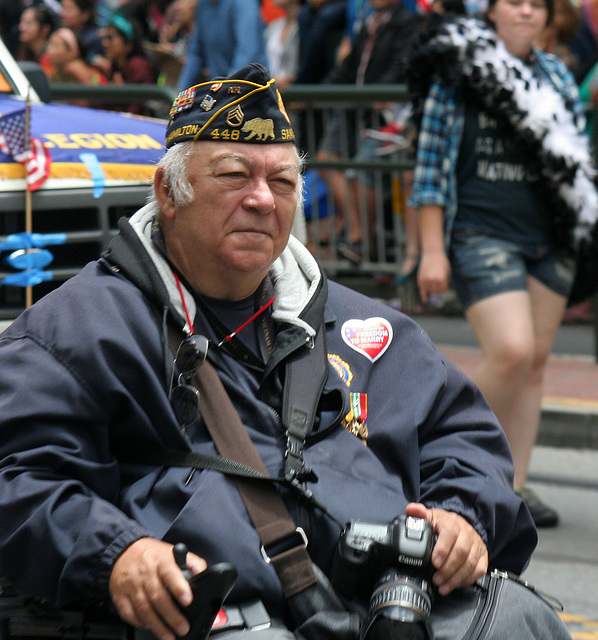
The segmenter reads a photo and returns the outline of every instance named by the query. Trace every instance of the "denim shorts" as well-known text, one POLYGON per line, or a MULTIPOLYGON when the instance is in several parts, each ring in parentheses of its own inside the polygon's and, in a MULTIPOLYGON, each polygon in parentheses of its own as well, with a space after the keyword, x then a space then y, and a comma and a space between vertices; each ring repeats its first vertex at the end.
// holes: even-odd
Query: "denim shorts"
POLYGON ((546 244, 525 245, 505 240, 473 230, 455 232, 451 244, 449 257, 452 270, 452 285, 464 309, 481 300, 502 293, 528 289, 527 277, 531 276, 559 295, 568 297, 572 284, 575 270, 574 261, 569 255, 557 252, 546 244))

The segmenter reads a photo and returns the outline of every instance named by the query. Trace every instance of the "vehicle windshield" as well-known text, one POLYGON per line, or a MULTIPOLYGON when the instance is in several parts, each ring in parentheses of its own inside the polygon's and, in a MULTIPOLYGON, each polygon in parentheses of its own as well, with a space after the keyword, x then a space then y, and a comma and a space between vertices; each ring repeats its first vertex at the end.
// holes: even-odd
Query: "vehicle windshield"
MULTIPOLYGON (((20 68, 6 47, 0 37, 0 94, 18 95, 25 96, 28 90, 29 84, 20 68)), ((36 93, 32 91, 31 99, 35 102, 39 102, 39 98, 36 93)))

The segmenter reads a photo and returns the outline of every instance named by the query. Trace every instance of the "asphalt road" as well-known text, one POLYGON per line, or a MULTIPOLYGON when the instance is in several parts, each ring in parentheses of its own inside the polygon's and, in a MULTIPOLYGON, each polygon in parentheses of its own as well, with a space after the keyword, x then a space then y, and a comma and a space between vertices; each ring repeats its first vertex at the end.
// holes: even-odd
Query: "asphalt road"
POLYGON ((530 483, 539 496, 559 512, 561 521, 557 528, 539 530, 539 544, 523 577, 539 589, 557 598, 565 606, 562 615, 574 639, 598 639, 598 545, 596 541, 598 529, 598 450, 535 447, 530 470, 532 477, 550 475, 563 479, 558 484, 530 483))

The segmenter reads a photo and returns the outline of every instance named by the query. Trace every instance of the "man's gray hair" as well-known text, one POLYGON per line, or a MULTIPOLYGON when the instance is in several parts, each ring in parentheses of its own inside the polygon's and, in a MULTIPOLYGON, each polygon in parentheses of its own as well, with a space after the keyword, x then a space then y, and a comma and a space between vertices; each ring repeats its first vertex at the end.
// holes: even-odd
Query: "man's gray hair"
MULTIPOLYGON (((175 207, 189 205, 193 199, 193 188, 188 178, 187 172, 189 159, 195 150, 198 143, 194 141, 187 141, 176 144, 167 151, 158 163, 157 167, 162 169, 164 173, 164 182, 169 186, 175 207)), ((306 161, 305 156, 295 148, 299 172, 299 178, 297 186, 297 212, 302 210, 304 198, 304 183, 303 172, 306 161)), ((148 203, 158 208, 153 188, 148 197, 148 203)))

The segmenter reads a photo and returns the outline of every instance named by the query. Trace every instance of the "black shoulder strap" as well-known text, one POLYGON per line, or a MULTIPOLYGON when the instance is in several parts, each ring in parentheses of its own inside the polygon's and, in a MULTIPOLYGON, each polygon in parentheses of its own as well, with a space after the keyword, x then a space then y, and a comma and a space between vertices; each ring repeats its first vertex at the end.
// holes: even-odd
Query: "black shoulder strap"
POLYGON ((188 468, 202 470, 213 470, 231 476, 257 480, 264 480, 270 483, 274 482, 285 483, 284 478, 274 478, 265 475, 251 467, 220 456, 205 454, 194 451, 184 451, 179 449, 167 448, 157 445, 153 446, 149 445, 137 450, 132 450, 118 456, 121 462, 144 465, 188 468))
POLYGON ((319 401, 327 379, 328 369, 324 323, 311 343, 300 348, 297 353, 290 356, 285 366, 285 376, 282 412, 282 421, 287 433, 287 447, 285 457, 285 479, 292 484, 303 481, 307 477, 313 478, 313 472, 305 469, 303 457, 304 444, 313 427, 319 401))

